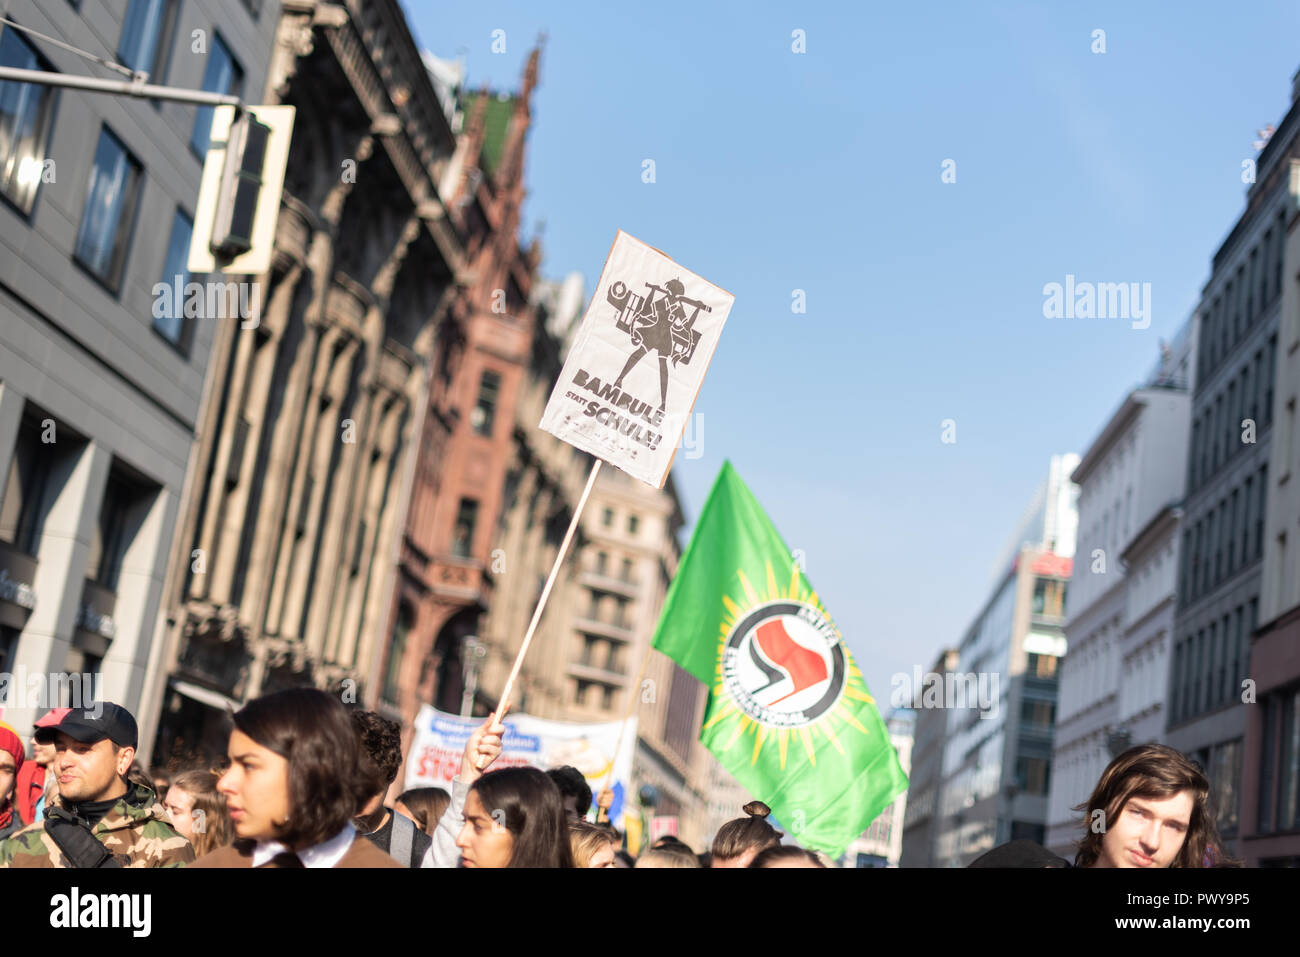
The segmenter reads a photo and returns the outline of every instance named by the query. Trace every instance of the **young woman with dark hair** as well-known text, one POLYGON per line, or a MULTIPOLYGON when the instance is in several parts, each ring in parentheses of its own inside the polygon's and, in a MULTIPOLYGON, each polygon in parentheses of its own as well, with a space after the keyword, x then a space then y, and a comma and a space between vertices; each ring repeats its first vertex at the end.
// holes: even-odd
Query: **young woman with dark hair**
POLYGON ((783 835, 769 824, 766 819, 771 812, 767 805, 759 801, 753 801, 746 804, 743 809, 748 817, 728 821, 719 828, 711 849, 711 866, 715 868, 723 867, 746 868, 760 852, 779 843, 783 835))
POLYGON ((482 868, 568 868, 573 866, 564 802, 559 789, 546 773, 534 767, 514 767, 486 773, 470 787, 464 807, 464 823, 457 840, 462 866, 482 868))
POLYGON ((321 690, 302 688, 277 692, 251 701, 233 716, 234 724, 228 746, 228 764, 216 786, 224 797, 237 840, 230 846, 214 850, 190 865, 196 867, 398 867, 402 866, 355 831, 351 820, 379 785, 368 762, 363 761, 363 748, 344 705, 321 690))

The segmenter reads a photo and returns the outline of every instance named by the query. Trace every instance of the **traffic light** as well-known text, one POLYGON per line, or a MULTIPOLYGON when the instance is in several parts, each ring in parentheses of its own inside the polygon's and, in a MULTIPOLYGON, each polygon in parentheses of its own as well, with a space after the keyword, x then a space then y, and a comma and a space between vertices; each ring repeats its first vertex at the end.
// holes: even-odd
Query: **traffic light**
POLYGON ((251 249, 254 220, 259 196, 263 184, 264 164, 270 128, 245 111, 235 120, 229 131, 210 247, 215 254, 232 258, 251 249))
POLYGON ((204 165, 187 268, 193 273, 220 272, 255 275, 269 270, 296 108, 285 106, 251 106, 237 113, 232 106, 214 108, 210 147, 204 165))

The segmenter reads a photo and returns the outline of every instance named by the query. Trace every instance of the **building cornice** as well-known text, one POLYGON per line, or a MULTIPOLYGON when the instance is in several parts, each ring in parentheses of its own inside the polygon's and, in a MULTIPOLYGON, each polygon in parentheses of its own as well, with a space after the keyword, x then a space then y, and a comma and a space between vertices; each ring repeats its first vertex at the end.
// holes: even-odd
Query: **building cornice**
POLYGON ((1170 502, 1158 511, 1148 523, 1136 533, 1121 553, 1120 557, 1126 566, 1131 566, 1136 559, 1158 543, 1179 524, 1184 513, 1178 503, 1170 502))
POLYGON ((1073 483, 1082 486, 1104 460, 1130 422, 1134 420, 1148 403, 1149 390, 1135 388, 1125 399, 1086 451, 1070 478, 1073 483))

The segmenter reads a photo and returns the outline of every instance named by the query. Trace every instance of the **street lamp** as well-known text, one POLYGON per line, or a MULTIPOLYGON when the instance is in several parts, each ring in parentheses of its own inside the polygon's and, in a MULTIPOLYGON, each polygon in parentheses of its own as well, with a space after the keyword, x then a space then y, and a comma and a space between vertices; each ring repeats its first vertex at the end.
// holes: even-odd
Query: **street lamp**
POLYGON ((487 653, 487 646, 473 635, 467 635, 462 640, 462 664, 464 688, 461 705, 461 717, 471 717, 480 672, 487 653))

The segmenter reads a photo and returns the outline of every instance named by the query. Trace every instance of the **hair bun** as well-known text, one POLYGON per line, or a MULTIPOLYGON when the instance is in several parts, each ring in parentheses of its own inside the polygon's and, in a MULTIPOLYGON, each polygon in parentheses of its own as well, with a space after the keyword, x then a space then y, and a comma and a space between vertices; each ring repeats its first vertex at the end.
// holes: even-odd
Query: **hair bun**
POLYGON ((767 805, 760 801, 751 801, 743 806, 743 811, 747 814, 762 819, 766 818, 770 815, 771 810, 767 805))

